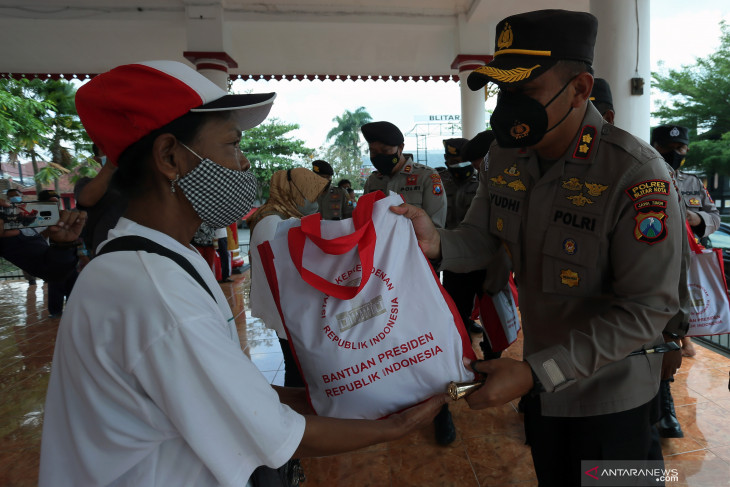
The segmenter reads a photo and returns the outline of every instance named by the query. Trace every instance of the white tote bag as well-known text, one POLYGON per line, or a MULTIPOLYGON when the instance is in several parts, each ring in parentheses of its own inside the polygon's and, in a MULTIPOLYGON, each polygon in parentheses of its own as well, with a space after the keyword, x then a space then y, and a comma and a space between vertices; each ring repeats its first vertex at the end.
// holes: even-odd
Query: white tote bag
POLYGON ((690 253, 690 265, 688 271, 688 285, 691 302, 689 330, 686 336, 705 336, 730 333, 730 304, 727 293, 727 287, 722 265, 722 249, 704 249, 695 247, 690 253))
POLYGON ((258 246, 269 286, 280 314, 294 354, 305 381, 311 405, 319 415, 343 418, 381 418, 445 391, 449 382, 474 380, 474 374, 463 366, 462 357, 475 358, 468 335, 454 305, 418 245, 410 220, 391 212, 388 207, 402 204, 402 198, 393 193, 387 198, 380 191, 361 197, 351 219, 323 222, 319 214, 279 223, 275 238, 258 246))

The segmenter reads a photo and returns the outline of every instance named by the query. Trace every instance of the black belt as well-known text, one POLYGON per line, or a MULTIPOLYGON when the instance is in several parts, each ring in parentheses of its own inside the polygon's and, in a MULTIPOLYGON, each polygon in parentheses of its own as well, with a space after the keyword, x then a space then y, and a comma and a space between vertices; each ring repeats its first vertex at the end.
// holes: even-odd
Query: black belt
POLYGON ((673 341, 671 341, 656 346, 652 348, 638 350, 630 353, 629 356, 642 355, 650 354, 655 353, 664 353, 673 351, 680 350, 680 345, 673 341))

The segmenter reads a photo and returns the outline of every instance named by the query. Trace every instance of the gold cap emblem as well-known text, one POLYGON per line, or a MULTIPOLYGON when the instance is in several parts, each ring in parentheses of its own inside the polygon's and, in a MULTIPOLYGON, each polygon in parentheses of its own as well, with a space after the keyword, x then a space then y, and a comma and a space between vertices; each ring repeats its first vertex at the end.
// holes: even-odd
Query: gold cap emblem
POLYGON ((513 34, 509 23, 505 23, 502 31, 497 41, 497 45, 498 49, 505 49, 511 46, 513 42, 513 34))
POLYGON ((510 130, 510 135, 515 139, 520 139, 526 137, 530 132, 530 126, 524 123, 520 123, 514 125, 510 130))

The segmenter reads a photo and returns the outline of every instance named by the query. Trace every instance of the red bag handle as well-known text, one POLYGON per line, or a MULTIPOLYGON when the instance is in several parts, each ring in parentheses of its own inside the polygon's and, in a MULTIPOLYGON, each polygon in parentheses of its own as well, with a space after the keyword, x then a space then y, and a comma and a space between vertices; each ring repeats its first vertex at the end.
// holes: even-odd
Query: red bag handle
POLYGON ((701 254, 704 249, 704 246, 700 244, 698 240, 695 236, 689 223, 686 219, 685 223, 687 231, 687 236, 689 244, 690 251, 697 254, 701 254))
POLYGON ((353 213, 353 220, 356 230, 351 234, 328 240, 321 237, 321 214, 317 213, 302 218, 300 227, 291 228, 288 233, 288 244, 293 263, 303 280, 312 286, 328 295, 338 299, 347 300, 354 298, 362 289, 368 281, 372 272, 376 235, 372 220, 372 213, 375 202, 385 197, 382 192, 378 191, 366 195, 360 198, 357 206, 353 213), (322 251, 331 255, 341 255, 351 250, 356 246, 362 269, 362 277, 358 287, 347 286, 335 284, 304 268, 302 261, 304 248, 307 238, 322 251))

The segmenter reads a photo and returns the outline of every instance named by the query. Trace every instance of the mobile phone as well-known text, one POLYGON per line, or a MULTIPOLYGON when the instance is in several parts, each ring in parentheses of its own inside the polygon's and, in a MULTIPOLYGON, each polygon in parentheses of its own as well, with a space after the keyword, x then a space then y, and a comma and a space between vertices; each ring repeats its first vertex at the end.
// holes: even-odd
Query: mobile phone
POLYGON ((38 227, 45 227, 55 225, 59 219, 59 209, 57 203, 53 202, 36 202, 30 202, 14 203, 7 207, 0 207, 0 217, 4 222, 4 230, 38 227))

